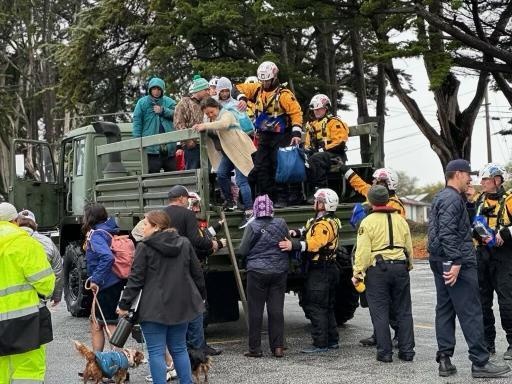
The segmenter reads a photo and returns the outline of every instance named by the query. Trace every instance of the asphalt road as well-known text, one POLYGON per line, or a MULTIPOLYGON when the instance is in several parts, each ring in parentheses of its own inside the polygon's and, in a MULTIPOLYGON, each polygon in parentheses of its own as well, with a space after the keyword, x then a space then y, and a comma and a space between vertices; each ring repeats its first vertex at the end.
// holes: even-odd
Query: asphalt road
MULTIPOLYGON (((287 295, 285 306, 285 322, 287 350, 283 359, 273 358, 268 350, 267 334, 262 335, 265 356, 261 359, 245 358, 242 353, 247 350, 245 323, 242 316, 239 322, 210 325, 207 330, 207 338, 210 344, 223 348, 224 354, 215 357, 210 374, 210 383, 291 383, 295 384, 326 383, 419 383, 460 383, 475 382, 512 383, 512 376, 493 380, 472 379, 470 374, 471 364, 467 357, 467 347, 459 329, 457 337, 458 343, 453 361, 458 369, 458 374, 447 379, 438 377, 435 359, 436 345, 434 325, 435 289, 428 263, 420 262, 411 273, 416 346, 416 356, 414 362, 408 363, 396 359, 390 364, 376 362, 374 349, 361 347, 357 341, 371 334, 371 325, 368 310, 359 308, 356 312, 355 317, 344 326, 339 328, 341 349, 312 356, 301 354, 300 349, 310 344, 309 325, 298 305, 298 298, 292 295, 287 295)), ((85 367, 85 361, 75 351, 71 340, 76 339, 91 345, 87 319, 73 318, 66 312, 65 305, 61 304, 53 314, 55 340, 47 347, 47 361, 48 367, 46 384, 79 383, 77 373, 85 367)), ((498 325, 497 354, 492 359, 503 363, 502 356, 507 347, 504 333, 498 325)), ((145 383, 144 378, 149 372, 148 365, 131 370, 131 383, 145 383)), ((136 346, 135 342, 130 339, 127 345, 136 346)))

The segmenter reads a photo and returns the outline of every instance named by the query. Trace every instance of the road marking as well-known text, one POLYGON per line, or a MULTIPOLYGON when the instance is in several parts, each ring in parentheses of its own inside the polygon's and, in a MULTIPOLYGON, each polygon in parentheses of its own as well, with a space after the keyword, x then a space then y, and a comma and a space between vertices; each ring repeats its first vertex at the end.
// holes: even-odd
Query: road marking
POLYGON ((417 323, 413 326, 415 326, 415 328, 426 329, 434 329, 435 327, 433 325, 425 323, 417 323))

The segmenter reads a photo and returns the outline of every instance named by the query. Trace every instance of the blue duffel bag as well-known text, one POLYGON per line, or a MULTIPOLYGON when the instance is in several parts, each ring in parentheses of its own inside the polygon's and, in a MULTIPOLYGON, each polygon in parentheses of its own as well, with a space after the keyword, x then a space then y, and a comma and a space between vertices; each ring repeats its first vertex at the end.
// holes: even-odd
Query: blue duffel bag
POLYGON ((290 147, 279 148, 277 156, 277 167, 275 179, 277 183, 297 183, 302 182, 306 179, 305 164, 305 160, 304 151, 297 146, 288 146, 290 147))

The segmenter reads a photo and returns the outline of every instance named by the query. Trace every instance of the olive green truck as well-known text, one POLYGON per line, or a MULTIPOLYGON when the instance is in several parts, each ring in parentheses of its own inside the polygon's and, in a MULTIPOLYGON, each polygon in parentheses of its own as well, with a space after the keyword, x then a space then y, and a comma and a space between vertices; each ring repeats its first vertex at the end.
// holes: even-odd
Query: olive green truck
MULTIPOLYGON (((144 217, 144 213, 167 205, 167 193, 173 185, 181 184, 202 196, 202 217, 211 220, 219 219, 221 202, 216 199, 214 176, 209 172, 204 133, 197 133, 190 129, 160 134, 142 138, 131 138, 132 125, 128 123, 97 122, 68 132, 60 142, 58 161, 54 161, 49 145, 43 141, 14 139, 11 144, 9 200, 19 209, 25 208, 34 211, 40 230, 50 234, 58 244, 63 258, 65 277, 64 291, 67 308, 73 316, 89 315, 92 297, 83 287, 87 277, 85 256, 82 248, 84 239, 81 229, 84 205, 90 202, 100 202, 116 220, 123 233, 129 233, 136 223, 144 217), (199 141, 201 156, 201 169, 148 174, 144 147, 182 141, 194 138, 199 141)), ((235 281, 245 281, 243 268, 235 268, 227 247, 209 257, 204 266, 209 305, 208 322, 213 323, 239 320, 240 287, 235 281)), ((355 233, 349 222, 355 202, 365 200, 348 186, 339 170, 331 169, 328 185, 340 195, 340 204, 336 213, 343 223, 341 242, 348 252, 338 260, 343 267, 342 279, 337 289, 336 315, 339 325, 351 319, 358 304, 358 297, 350 281, 351 273, 350 253, 355 242, 355 233)), ((311 206, 295 206, 276 210, 275 215, 284 218, 290 228, 301 227, 314 213, 311 206)), ((350 136, 369 135, 371 153, 376 160, 382 158, 375 122, 350 127, 350 136)), ((244 230, 238 229, 243 217, 242 212, 226 212, 226 218, 237 264, 241 264, 236 251, 244 230)), ((289 274, 287 290, 301 294, 303 275, 300 266, 293 264, 289 274)), ((353 169, 365 179, 370 181, 374 166, 383 166, 373 161, 365 164, 352 165, 353 169)))

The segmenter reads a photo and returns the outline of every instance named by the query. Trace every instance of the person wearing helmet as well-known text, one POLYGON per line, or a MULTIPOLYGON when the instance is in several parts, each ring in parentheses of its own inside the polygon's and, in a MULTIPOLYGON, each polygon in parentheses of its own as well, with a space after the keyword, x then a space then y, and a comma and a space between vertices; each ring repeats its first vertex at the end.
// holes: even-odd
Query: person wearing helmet
POLYGON ((502 327, 505 332, 508 344, 508 348, 503 357, 506 360, 512 360, 512 280, 510 276, 512 272, 512 239, 510 230, 512 226, 512 194, 505 191, 502 185, 507 177, 507 171, 501 164, 489 163, 480 170, 479 175, 482 191, 476 198, 474 204, 475 216, 473 222, 473 236, 476 246, 476 252, 478 267, 478 277, 480 289, 480 298, 483 314, 485 341, 490 354, 496 353, 495 342, 496 335, 495 320, 493 309, 494 291, 497 294, 502 327))
MULTIPOLYGON (((175 110, 176 102, 171 98, 164 95, 165 89, 165 83, 161 78, 153 77, 148 83, 149 94, 139 99, 133 112, 133 122, 132 137, 144 137, 161 133, 174 131, 173 122, 173 117, 175 110)), ((170 144, 160 146, 156 145, 145 148, 148 160, 148 173, 158 173, 162 169, 165 171, 176 171, 176 161, 175 157, 176 147, 176 143, 168 143, 170 144)))
POLYGON ((366 285, 366 295, 375 332, 377 348, 377 361, 392 362, 393 349, 390 331, 390 321, 389 314, 394 313, 398 322, 398 358, 405 361, 412 361, 414 357, 414 340, 409 271, 412 267, 413 248, 409 227, 405 219, 399 215, 395 209, 388 206, 389 194, 387 187, 375 185, 369 189, 367 197, 372 207, 371 213, 362 220, 358 230, 352 280, 355 286, 364 280, 366 285))
MULTIPOLYGON (((346 152, 346 143, 348 139, 349 128, 345 122, 330 113, 331 103, 330 99, 325 94, 316 94, 311 100, 309 107, 314 115, 314 119, 306 124, 305 150, 308 157, 308 169, 307 167, 308 180, 315 189, 327 187, 327 173, 331 165, 331 160, 338 158, 345 163, 347 159, 346 152)), ((308 202, 312 202, 313 198, 309 198, 308 202)))
POLYGON ((279 148, 301 144, 302 126, 302 110, 294 94, 280 83, 278 77, 278 67, 272 61, 265 61, 258 66, 257 75, 259 83, 245 83, 236 85, 237 98, 240 102, 239 108, 246 109, 248 101, 254 103, 254 125, 259 138, 258 149, 255 155, 255 165, 254 174, 256 178, 257 189, 259 194, 269 194, 275 203, 274 208, 280 208, 289 205, 300 204, 303 200, 301 184, 276 184, 275 179, 277 164, 277 152, 279 148))
POLYGON ((219 78, 215 77, 213 77, 209 82, 209 93, 212 97, 216 96, 218 92, 217 85, 219 78))
POLYGON ((335 306, 335 288, 339 280, 339 271, 335 263, 339 240, 339 232, 341 228, 341 221, 334 215, 340 199, 334 190, 323 188, 316 191, 314 204, 315 216, 307 221, 305 227, 295 230, 290 230, 291 240, 285 239, 279 243, 281 250, 286 251, 296 250, 304 253, 307 267, 303 292, 302 306, 307 318, 311 319, 312 329, 312 346, 302 350, 303 353, 318 353, 339 348, 337 326, 334 310, 335 306))
MULTIPOLYGON (((204 120, 204 115, 200 105, 201 100, 210 97, 208 81, 198 75, 195 75, 189 89, 190 97, 183 97, 176 106, 174 118, 174 125, 177 131, 178 130, 191 128, 193 125, 202 123, 204 120)), ((186 170, 197 169, 200 167, 200 155, 198 143, 194 140, 187 140, 182 143, 184 151, 185 163, 186 170)))
MULTIPOLYGON (((390 198, 388 204, 388 206, 397 210, 402 217, 406 218, 406 212, 405 207, 400 198, 396 194, 396 190, 398 186, 398 176, 395 171, 389 168, 378 168, 373 174, 373 185, 377 184, 385 186, 388 190, 390 198)), ((367 183, 349 167, 345 165, 341 165, 341 170, 347 180, 352 187, 352 188, 365 197, 367 197, 368 192, 372 185, 367 183)))

